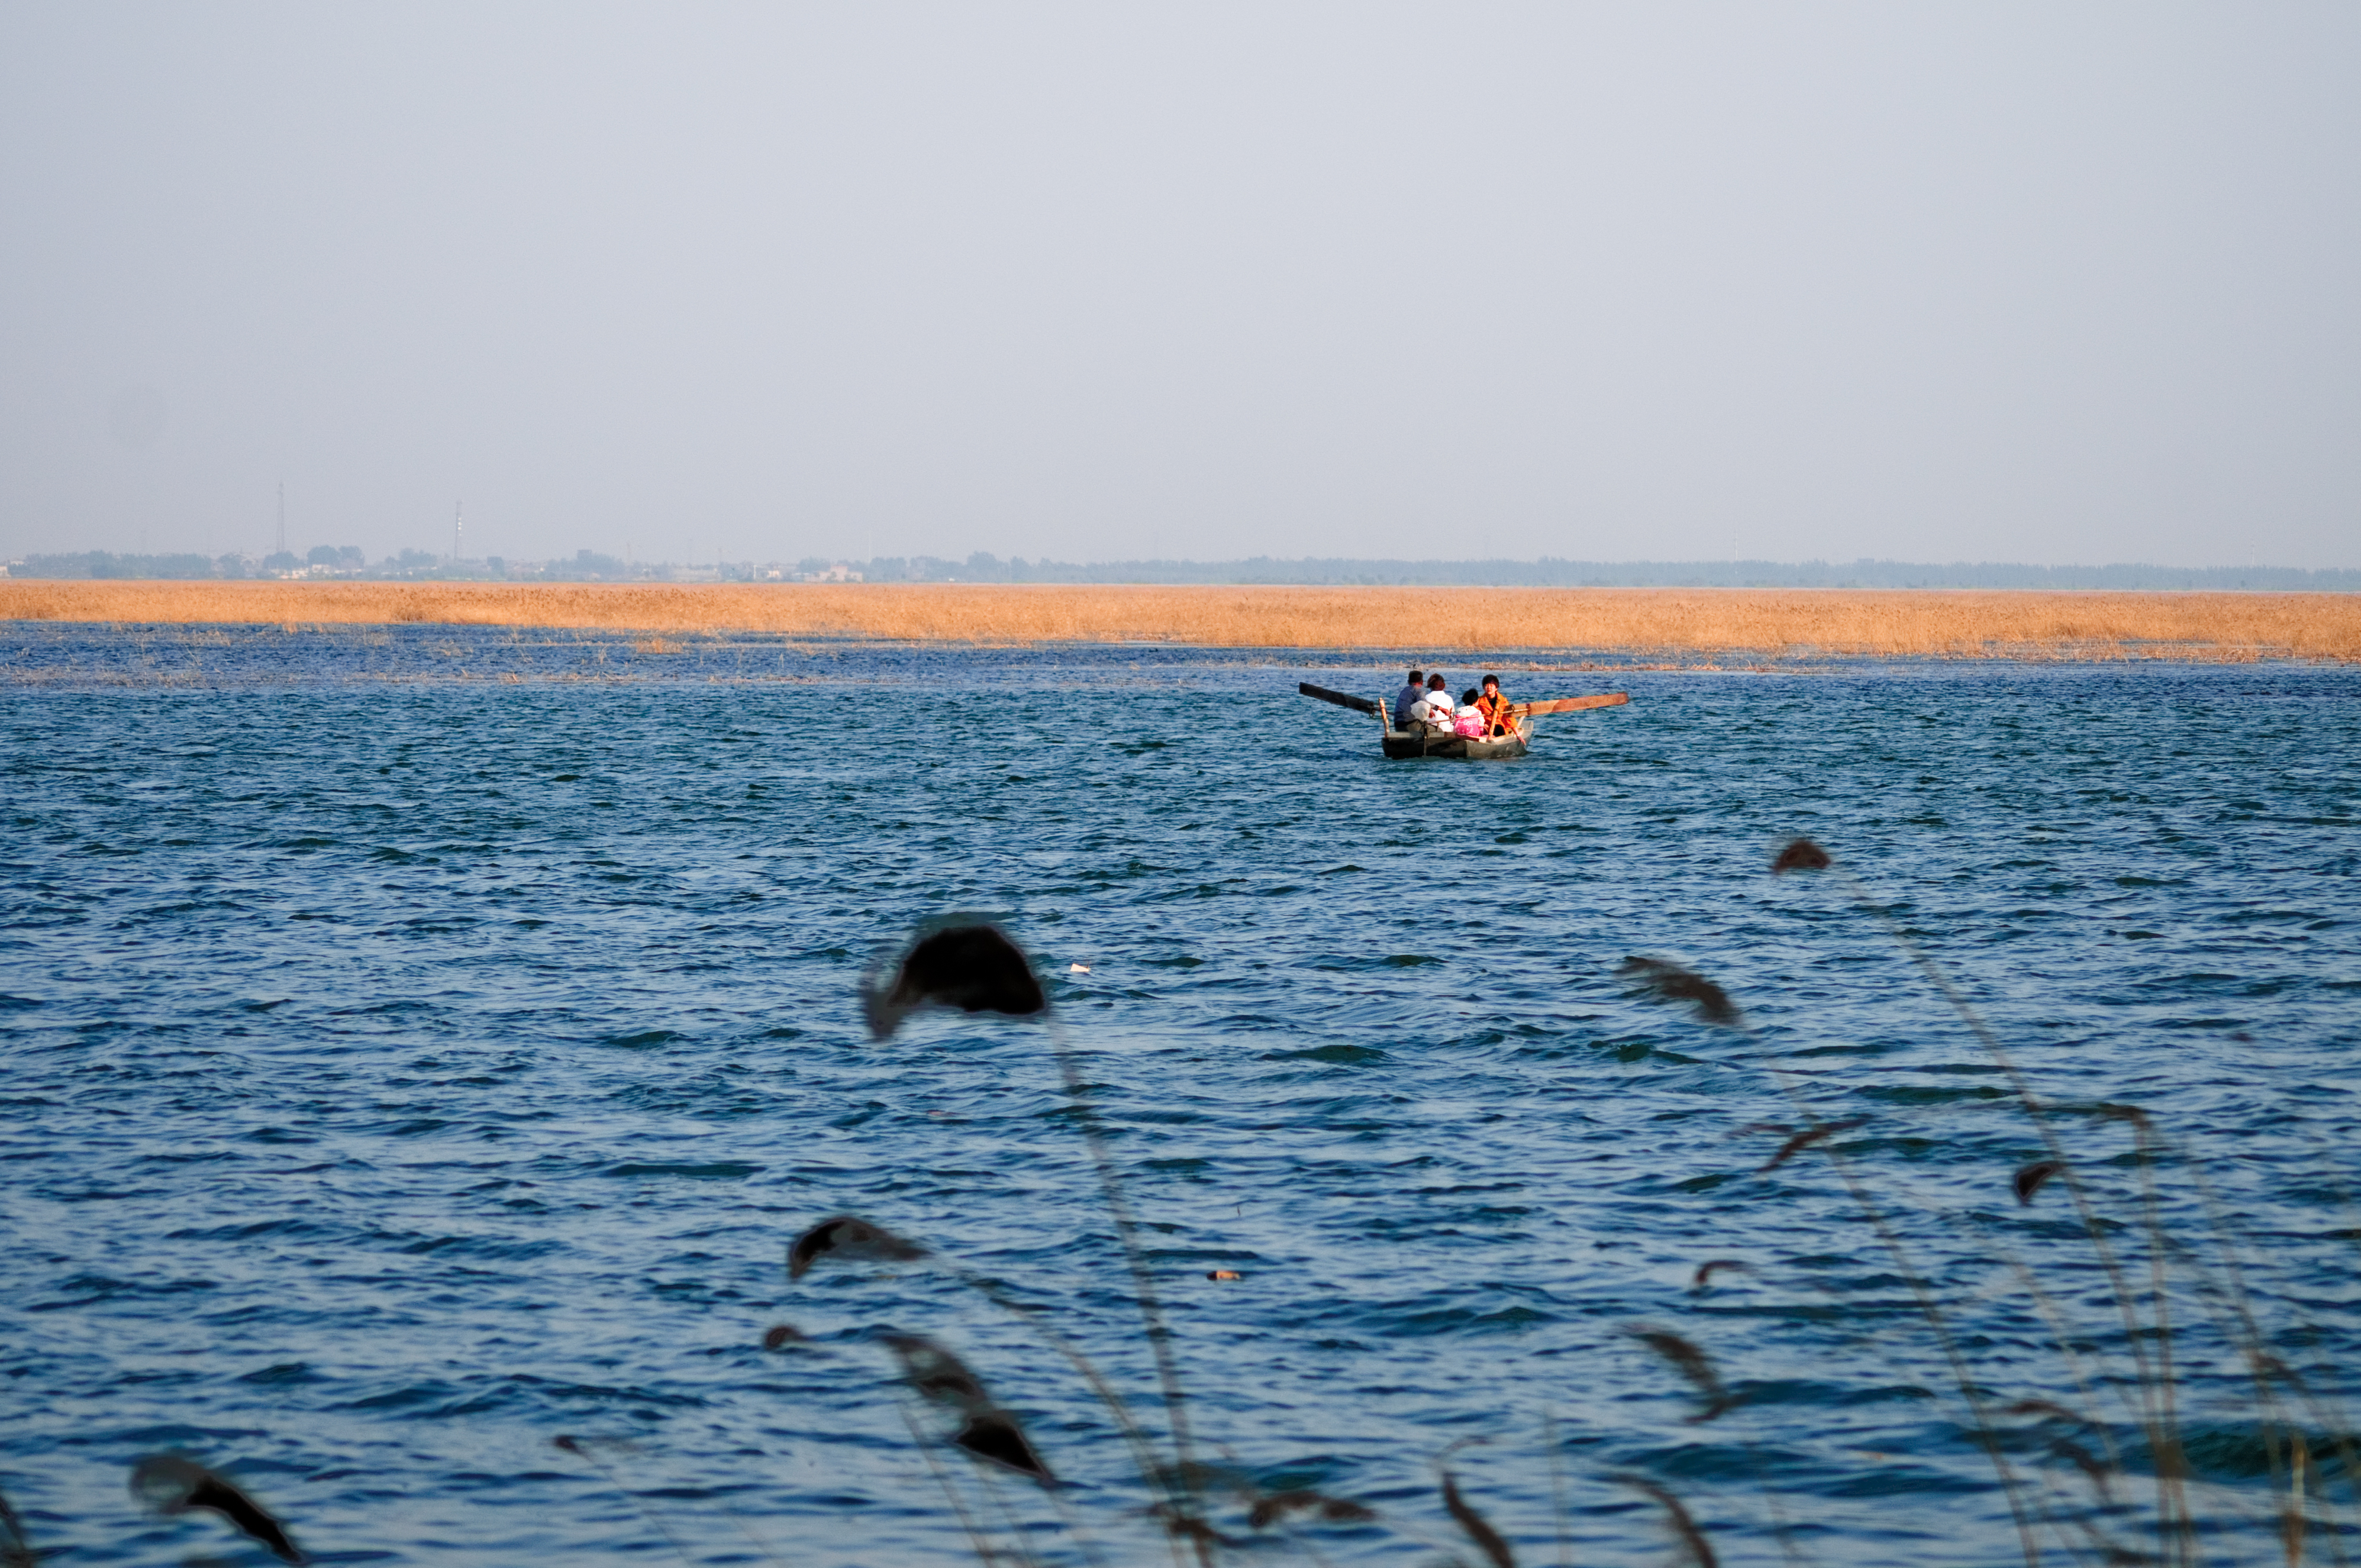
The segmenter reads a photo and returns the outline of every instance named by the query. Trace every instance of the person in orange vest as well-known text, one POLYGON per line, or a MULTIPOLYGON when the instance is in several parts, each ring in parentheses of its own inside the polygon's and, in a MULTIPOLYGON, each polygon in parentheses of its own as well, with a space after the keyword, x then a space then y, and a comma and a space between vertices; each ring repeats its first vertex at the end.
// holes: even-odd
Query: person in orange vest
POLYGON ((1486 719, 1488 736, 1493 738, 1514 737, 1517 733, 1515 718, 1510 703, 1502 692, 1497 675, 1488 674, 1483 678, 1482 689, 1476 701, 1476 706, 1486 719))

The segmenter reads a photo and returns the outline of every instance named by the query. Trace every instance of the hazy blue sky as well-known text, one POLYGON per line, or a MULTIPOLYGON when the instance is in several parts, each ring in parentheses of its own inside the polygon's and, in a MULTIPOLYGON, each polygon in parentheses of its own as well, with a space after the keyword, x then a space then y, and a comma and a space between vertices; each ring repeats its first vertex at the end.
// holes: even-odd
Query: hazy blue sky
POLYGON ((1028 5, 12 4, 0 8, 0 551, 267 548, 283 478, 292 543, 449 550, 453 503, 465 499, 471 555, 598 549, 681 559, 988 551, 1073 559, 1285 554, 1966 559, 2361 565, 2361 5, 2246 4, 1028 5))

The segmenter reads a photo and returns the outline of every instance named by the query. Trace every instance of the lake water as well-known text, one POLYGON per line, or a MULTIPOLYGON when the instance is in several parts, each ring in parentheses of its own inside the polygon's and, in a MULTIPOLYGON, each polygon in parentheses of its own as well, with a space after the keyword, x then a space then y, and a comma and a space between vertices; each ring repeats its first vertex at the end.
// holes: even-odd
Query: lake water
POLYGON ((124 1488, 135 1459, 177 1450, 236 1476, 323 1562, 957 1563, 1017 1541, 1040 1563, 1168 1563, 1131 1449, 1072 1365, 974 1280, 1037 1307, 1164 1438, 1153 1365, 1058 1048, 1086 1080, 1165 1303, 1221 1561, 1484 1562, 1437 1494, 1436 1460, 1523 1563, 1677 1561, 1664 1489, 1729 1563, 1993 1563, 2022 1557, 1996 1447, 2045 1562, 2119 1547, 2210 1561, 2277 1562, 2290 1442, 2305 1438, 2313 1552, 2361 1518, 2339 1451, 2361 1339, 2355 1052, 2361 1028, 2361 672, 2302 667, 1922 665, 1757 673, 1508 667, 1514 696, 1629 688, 1631 706, 1547 721, 1528 760, 1386 763, 1367 719, 1295 696, 1300 679, 1378 695, 1400 678, 1363 656, 1148 649, 939 650, 478 630, 114 629, 0 626, 5 908, 0 937, 0 1489, 56 1563, 268 1562, 214 1515, 142 1515, 124 1488), (861 978, 922 921, 961 911, 1000 922, 1049 981, 1057 1024, 925 1014, 882 1044, 862 1026, 861 978), (1067 1484, 1054 1497, 937 1442, 947 1419, 904 1390, 881 1333, 927 1334, 964 1356, 1067 1484), (2145 1383, 2103 1266, 2060 1180, 2017 1203, 2011 1173, 2047 1153, 2009 1079, 1912 955, 1953 983, 2047 1103, 2136 1310, 2145 1383), (784 1248, 808 1223, 849 1212, 928 1245, 940 1264, 825 1263, 791 1284, 784 1248), (1725 987, 1744 1025, 1718 1027, 1617 975, 1631 954, 1684 963, 1725 987), (2158 1530, 2153 1410, 2169 1385, 2196 1537, 2158 1530), (1252 1530, 1246 1504, 1294 1486, 1361 1502, 1374 1519, 1252 1530), (1727 1404, 1713 1407, 1637 1330, 1677 1333, 1708 1357, 1727 1404), (1798 833, 1827 846, 1837 871, 1772 877, 1772 855, 1798 833), (1796 1129, 1862 1118, 1765 1170, 1796 1129))

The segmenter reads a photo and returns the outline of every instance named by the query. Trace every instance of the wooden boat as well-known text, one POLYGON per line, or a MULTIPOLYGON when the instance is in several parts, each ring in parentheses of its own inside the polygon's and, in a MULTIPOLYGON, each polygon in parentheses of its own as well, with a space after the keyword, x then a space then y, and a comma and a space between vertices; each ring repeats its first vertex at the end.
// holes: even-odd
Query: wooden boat
POLYGON ((1300 694, 1375 717, 1381 726, 1383 753, 1388 759, 1435 758, 1489 760, 1521 757, 1527 755, 1536 717, 1628 704, 1629 693, 1620 692, 1510 705, 1518 730, 1514 737, 1475 739, 1435 733, 1417 725, 1407 730, 1394 728, 1388 704, 1300 682, 1300 694))

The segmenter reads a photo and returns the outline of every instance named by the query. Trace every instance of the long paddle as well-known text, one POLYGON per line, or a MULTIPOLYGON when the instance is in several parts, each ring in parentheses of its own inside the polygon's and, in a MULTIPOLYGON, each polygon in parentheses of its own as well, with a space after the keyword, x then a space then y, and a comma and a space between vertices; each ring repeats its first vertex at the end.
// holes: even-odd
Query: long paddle
POLYGON ((1521 718, 1564 713, 1627 704, 1630 700, 1628 692, 1614 692, 1577 697, 1547 700, 1511 705, 1511 712, 1521 718))
POLYGON ((1341 707, 1373 716, 1382 716, 1383 711, 1379 704, 1370 699, 1338 692, 1306 683, 1299 683, 1300 694, 1341 707))

